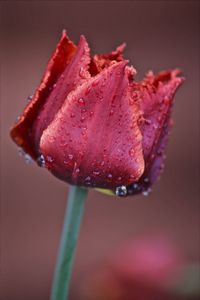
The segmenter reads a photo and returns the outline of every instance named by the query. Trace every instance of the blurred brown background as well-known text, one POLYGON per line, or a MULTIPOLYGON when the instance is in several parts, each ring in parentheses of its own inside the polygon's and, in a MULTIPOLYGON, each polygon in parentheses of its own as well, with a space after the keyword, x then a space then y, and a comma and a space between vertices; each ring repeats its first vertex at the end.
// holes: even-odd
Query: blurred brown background
POLYGON ((199 237, 199 204, 198 200, 199 190, 199 76, 199 1, 1 1, 1 159, 1 265, 2 300, 47 300, 49 292, 68 190, 68 186, 34 164, 28 165, 19 157, 15 146, 9 137, 9 129, 25 105, 27 96, 33 93, 40 80, 47 62, 59 38, 63 28, 67 29, 69 36, 77 43, 81 33, 87 37, 93 53, 108 52, 124 40, 127 44, 125 55, 138 71, 138 78, 142 78, 145 72, 150 69, 157 71, 167 68, 179 67, 183 70, 186 81, 177 94, 174 115, 175 124, 170 140, 165 171, 160 182, 154 187, 154 191, 149 197, 139 196, 124 199, 105 196, 94 191, 90 191, 78 245, 72 282, 71 299, 78 299, 77 292, 79 285, 92 269, 104 262, 105 257, 111 254, 125 240, 143 235, 161 232, 171 237, 189 258, 197 259, 200 248, 199 237))

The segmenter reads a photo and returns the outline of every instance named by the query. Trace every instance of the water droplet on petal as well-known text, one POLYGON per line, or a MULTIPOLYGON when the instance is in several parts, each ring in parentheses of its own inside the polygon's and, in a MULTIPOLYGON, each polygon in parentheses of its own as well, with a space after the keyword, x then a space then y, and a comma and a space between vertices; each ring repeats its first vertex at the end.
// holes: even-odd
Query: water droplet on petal
POLYGON ((146 125, 150 125, 151 124, 151 120, 149 119, 145 119, 145 123, 146 125))
POLYGON ((85 78, 85 72, 83 68, 81 67, 79 71, 79 74, 81 78, 85 78))
POLYGON ((26 153, 24 155, 25 162, 28 164, 32 163, 32 159, 30 155, 26 153))
POLYGON ((67 142, 65 137, 61 137, 60 144, 61 146, 65 146, 69 143, 67 142))
POLYGON ((126 186, 122 185, 122 186, 117 187, 115 191, 115 194, 118 196, 122 197, 127 195, 127 190, 126 186))
POLYGON ((150 183, 148 182, 150 181, 148 177, 147 177, 142 180, 146 183, 150 183))
POLYGON ((55 137, 53 136, 49 136, 49 141, 50 143, 54 143, 55 141, 55 137))
POLYGON ((73 155, 71 154, 69 154, 68 157, 71 161, 73 159, 73 155))
POLYGON ((79 174, 80 173, 80 169, 78 168, 76 168, 75 171, 76 174, 79 174))
POLYGON ((93 171, 93 173, 96 177, 97 176, 101 173, 100 172, 96 170, 97 171, 93 171))
POLYGON ((79 104, 83 106, 84 104, 85 106, 85 100, 83 98, 79 98, 78 101, 79 104))
POLYGON ((24 156, 24 150, 23 149, 19 147, 18 150, 19 157, 20 156, 24 156))
POLYGON ((91 185, 91 177, 89 176, 87 176, 84 181, 85 181, 86 186, 87 185, 91 185))
POLYGON ((129 176, 130 180, 134 182, 136 178, 136 176, 132 174, 129 176))
POLYGON ((98 85, 99 81, 98 80, 94 80, 96 81, 93 81, 92 86, 94 87, 98 85))
POLYGON ((110 115, 113 115, 114 114, 114 110, 112 108, 110 111, 110 115))
POLYGON ((135 102, 136 101, 132 98, 130 98, 129 101, 129 105, 132 106, 135 102))
POLYGON ((44 167, 45 165, 45 159, 43 155, 42 154, 37 158, 37 162, 40 167, 44 167))
POLYGON ((135 155, 135 151, 132 147, 129 151, 129 155, 132 157, 136 156, 135 155))
POLYGON ((151 192, 151 188, 147 188, 149 189, 143 191, 142 193, 145 197, 149 196, 150 192, 151 192))
POLYGON ((92 86, 88 86, 85 92, 85 95, 88 95, 90 93, 92 86))
POLYGON ((75 116, 74 112, 73 114, 72 112, 70 115, 71 118, 74 118, 75 116))
POLYGON ((47 154, 46 160, 51 163, 52 161, 53 163, 54 159, 52 156, 48 155, 47 154))
POLYGON ((164 101, 163 101, 165 105, 168 105, 170 101, 171 100, 167 97, 164 97, 164 101))
POLYGON ((27 98, 27 102, 30 102, 32 100, 33 96, 34 95, 29 95, 27 98))
POLYGON ((32 162, 32 159, 30 155, 25 152, 24 151, 23 149, 19 147, 18 150, 18 154, 23 157, 26 163, 29 164, 32 162))

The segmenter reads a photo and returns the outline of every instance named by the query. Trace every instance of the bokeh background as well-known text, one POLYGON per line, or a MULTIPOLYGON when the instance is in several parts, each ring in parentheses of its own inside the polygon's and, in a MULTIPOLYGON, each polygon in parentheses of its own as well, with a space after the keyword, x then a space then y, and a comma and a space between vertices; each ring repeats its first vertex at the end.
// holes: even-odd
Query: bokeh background
POLYGON ((89 277, 92 271, 105 263, 106 258, 114 253, 126 240, 135 239, 144 235, 148 236, 159 234, 170 237, 189 259, 197 261, 200 249, 199 222, 199 118, 199 82, 200 78, 199 55, 200 51, 199 30, 199 1, 1 1, 1 179, 1 300, 48 300, 49 293, 68 191, 68 185, 56 179, 44 169, 38 168, 35 164, 27 165, 18 154, 15 146, 9 136, 9 129, 25 105, 27 96, 32 94, 39 83, 47 62, 59 38, 63 28, 67 29, 69 35, 77 44, 80 34, 84 34, 88 39, 92 53, 108 52, 125 40, 127 44, 125 55, 138 71, 137 79, 141 79, 149 68, 155 71, 169 68, 178 67, 183 70, 186 81, 176 95, 176 102, 173 115, 175 123, 167 151, 166 167, 161 181, 154 187, 154 191, 149 197, 137 196, 124 199, 103 195, 91 190, 88 199, 75 260, 70 299, 83 300, 79 294, 79 287, 85 278, 89 277))

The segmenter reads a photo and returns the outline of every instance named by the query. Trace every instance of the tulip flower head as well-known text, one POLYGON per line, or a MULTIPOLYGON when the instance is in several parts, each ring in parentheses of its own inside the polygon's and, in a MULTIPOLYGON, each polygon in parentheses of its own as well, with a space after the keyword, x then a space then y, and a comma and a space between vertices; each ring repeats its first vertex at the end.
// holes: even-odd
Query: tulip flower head
POLYGON ((150 71, 142 81, 136 82, 134 78, 136 71, 132 66, 128 66, 128 61, 123 59, 124 43, 114 51, 108 54, 91 56, 89 47, 85 37, 81 36, 77 47, 63 31, 61 39, 49 62, 41 83, 16 124, 11 131, 11 136, 19 147, 41 166, 44 166, 58 178, 71 184, 89 187, 108 189, 114 191, 119 197, 143 192, 145 194, 157 180, 163 167, 164 156, 168 135, 171 125, 171 111, 174 95, 184 78, 178 77, 180 71, 176 69, 162 72, 156 75, 150 71))

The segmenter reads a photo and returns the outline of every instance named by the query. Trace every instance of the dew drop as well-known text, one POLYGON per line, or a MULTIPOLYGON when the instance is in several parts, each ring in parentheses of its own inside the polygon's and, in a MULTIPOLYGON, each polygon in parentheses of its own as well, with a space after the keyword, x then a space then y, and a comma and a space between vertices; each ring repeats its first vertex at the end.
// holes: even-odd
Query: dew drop
POLYGON ((91 185, 91 178, 92 177, 88 176, 84 179, 86 185, 91 185))
POLYGON ((91 86, 88 86, 85 92, 85 95, 88 95, 89 94, 91 90, 91 86))
POLYGON ((165 97, 163 102, 164 102, 165 105, 168 105, 170 101, 171 100, 167 97, 165 97))
POLYGON ((83 98, 79 98, 78 101, 79 104, 83 106, 84 104, 85 106, 85 100, 83 98))
POLYGON ((20 148, 19 146, 18 151, 19 156, 24 156, 24 152, 22 148, 20 148))
POLYGON ((136 178, 135 175, 132 174, 129 176, 130 180, 135 181, 136 178))
POLYGON ((79 174, 80 173, 80 169, 78 168, 76 168, 75 171, 76 174, 79 174))
POLYGON ((142 192, 143 196, 147 197, 147 195, 148 197, 151 191, 151 188, 147 188, 149 189, 145 190, 142 192))
POLYGON ((60 143, 61 146, 66 146, 68 143, 64 137, 62 137, 60 143))
POLYGON ((50 143, 54 143, 55 141, 55 137, 53 136, 49 136, 49 141, 50 143))
POLYGON ((134 183, 133 186, 134 189, 137 189, 139 187, 138 183, 134 183))
POLYGON ((151 124, 151 120, 149 119, 145 119, 145 123, 146 125, 150 125, 151 124))
POLYGON ((47 154, 46 160, 51 163, 52 161, 53 163, 54 159, 52 156, 48 155, 47 154))
POLYGON ((158 116, 157 119, 158 122, 161 122, 162 120, 162 116, 158 116))
POLYGON ((146 179, 145 177, 143 181, 146 183, 150 183, 148 182, 150 181, 148 177, 146 177, 146 179))
POLYGON ((142 190, 142 189, 141 185, 137 182, 136 182, 132 184, 130 189, 131 191, 131 193, 136 194, 141 192, 142 190))
POLYGON ((75 116, 74 112, 73 114, 72 112, 70 115, 71 118, 74 118, 75 116))
POLYGON ((117 187, 115 191, 116 196, 118 196, 122 197, 127 195, 127 190, 126 186, 122 185, 122 186, 117 187))
POLYGON ((93 81, 92 85, 93 87, 97 86, 99 82, 96 80, 94 81, 93 81))
POLYGON ((25 152, 24 151, 22 148, 18 148, 18 154, 23 157, 26 163, 26 164, 30 164, 32 161, 32 159, 30 155, 25 152))
POLYGON ((157 154, 158 156, 162 156, 163 152, 163 151, 159 149, 158 151, 157 149, 157 154))
POLYGON ((93 171, 93 173, 96 177, 97 176, 101 173, 98 171, 93 171))
POLYGON ((129 104, 130 106, 134 105, 135 101, 133 98, 130 98, 129 100, 129 104))
POLYGON ((71 161, 73 159, 73 155, 71 154, 69 154, 68 157, 71 161))
POLYGON ((24 157, 26 164, 28 164, 32 163, 32 159, 30 155, 26 153, 25 152, 24 157))
POLYGON ((132 157, 136 156, 135 155, 135 151, 132 147, 129 151, 129 155, 132 157))
POLYGON ((40 167, 44 167, 45 165, 45 159, 43 155, 42 154, 37 158, 37 162, 40 167))
POLYGON ((110 116, 114 114, 114 110, 112 108, 110 111, 110 116))
POLYGON ((81 78, 85 78, 85 72, 83 68, 81 67, 79 71, 79 74, 81 78))
POLYGON ((106 81, 104 80, 102 83, 102 87, 104 87, 106 85, 106 81))

